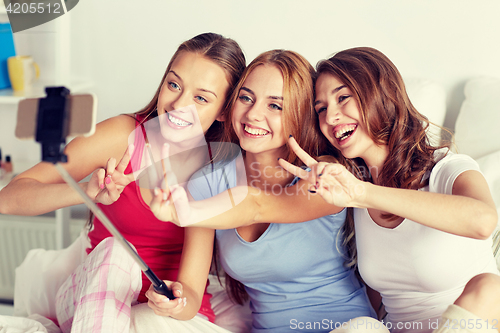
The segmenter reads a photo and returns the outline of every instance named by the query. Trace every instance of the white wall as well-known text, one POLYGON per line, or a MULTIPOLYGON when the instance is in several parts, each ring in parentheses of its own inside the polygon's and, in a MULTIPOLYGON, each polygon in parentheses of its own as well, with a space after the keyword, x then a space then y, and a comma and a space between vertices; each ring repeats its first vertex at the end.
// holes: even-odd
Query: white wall
POLYGON ((443 84, 449 95, 449 110, 445 125, 453 127, 460 104, 463 99, 462 90, 465 80, 473 76, 484 75, 500 76, 500 0, 362 0, 286 1, 267 0, 247 1, 213 0, 209 1, 119 0, 81 0, 72 13, 74 42, 81 52, 80 38, 85 37, 89 47, 83 51, 87 59, 74 57, 74 62, 89 61, 88 74, 93 79, 99 99, 99 118, 103 119, 121 112, 132 112, 145 104, 152 95, 172 54, 181 42, 201 32, 212 31, 234 38, 240 43, 249 61, 261 52, 275 48, 287 48, 301 53, 313 64, 337 51, 354 46, 371 46, 377 48, 390 57, 404 75, 430 78, 443 84))
POLYGON ((169 59, 181 42, 203 32, 212 31, 237 39, 244 51, 248 62, 261 52, 276 48, 287 48, 303 54, 313 65, 337 51, 354 46, 370 46, 379 49, 392 59, 404 76, 430 78, 442 84, 448 94, 448 110, 445 125, 452 129, 463 98, 462 92, 465 81, 472 77, 483 75, 500 77, 500 19, 500 0, 326 0, 305 2, 297 0, 254 0, 250 1, 224 0, 199 1, 131 0, 81 0, 71 12, 72 60, 73 75, 93 80, 93 90, 98 96, 98 121, 124 112, 134 112, 146 104, 155 92, 169 59))

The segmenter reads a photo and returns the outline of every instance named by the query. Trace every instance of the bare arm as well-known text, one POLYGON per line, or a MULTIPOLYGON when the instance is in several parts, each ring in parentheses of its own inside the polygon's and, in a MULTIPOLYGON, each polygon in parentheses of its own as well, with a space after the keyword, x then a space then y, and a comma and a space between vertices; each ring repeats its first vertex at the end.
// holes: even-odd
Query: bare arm
MULTIPOLYGON (((405 189, 399 189, 376 185, 357 179, 341 165, 329 163, 317 163, 313 165, 311 173, 305 174, 301 169, 281 160, 281 166, 300 177, 309 178, 309 182, 317 188, 317 192, 327 201, 333 204, 372 209, 397 215, 436 229, 461 236, 479 239, 484 239, 490 236, 496 226, 498 218, 494 202, 492 198, 486 181, 480 172, 471 170, 461 173, 454 181, 452 195, 405 189)), ((290 140, 291 145, 298 156, 308 164, 312 164, 311 157, 304 152, 294 141, 290 140)))
POLYGON ((207 281, 212 258, 214 238, 214 230, 202 228, 188 228, 185 232, 185 236, 178 277, 178 281, 174 283, 167 283, 173 290, 174 294, 178 299, 167 301, 165 296, 157 294, 150 288, 146 294, 150 301, 148 303, 157 315, 168 316, 182 320, 188 320, 193 318, 199 310, 201 305, 207 281))
MULTIPOLYGON (((36 215, 48 212, 60 208, 82 203, 81 198, 65 183, 53 166, 49 163, 42 162, 17 176, 0 192, 0 213, 20 215, 36 215)), ((79 181, 99 168, 105 168, 109 157, 119 160, 127 149, 128 141, 128 136, 133 130, 136 122, 128 116, 118 116, 102 122, 97 125, 95 134, 87 138, 79 137, 70 142, 67 146, 65 152, 68 156, 68 162, 63 166, 75 180, 79 181)), ((81 187, 86 189, 88 183, 81 183, 81 187)))
POLYGON ((344 208, 327 203, 321 196, 308 192, 308 183, 301 180, 296 185, 285 188, 278 195, 252 187, 242 186, 234 187, 208 199, 197 201, 189 201, 183 188, 179 186, 172 187, 172 194, 168 201, 164 200, 162 191, 158 190, 151 203, 151 210, 159 219, 172 222, 182 226, 203 227, 217 229, 230 229, 257 223, 294 223, 303 222, 339 212, 344 208))
POLYGON ((352 204, 358 207, 371 208, 391 213, 439 230, 462 236, 480 239, 488 238, 496 226, 498 218, 494 203, 487 184, 483 176, 478 171, 470 170, 462 173, 455 181, 453 187, 453 195, 450 195, 420 191, 391 188, 365 183, 366 193, 357 203, 352 204))

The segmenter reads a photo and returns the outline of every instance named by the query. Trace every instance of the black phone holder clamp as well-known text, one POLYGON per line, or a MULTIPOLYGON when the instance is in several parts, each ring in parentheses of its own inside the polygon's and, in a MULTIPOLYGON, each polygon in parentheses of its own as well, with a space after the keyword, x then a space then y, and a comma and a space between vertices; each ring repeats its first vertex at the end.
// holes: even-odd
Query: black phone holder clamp
POLYGON ((68 113, 70 101, 68 97, 71 92, 65 87, 46 87, 45 90, 47 96, 40 99, 38 109, 36 133, 36 141, 42 145, 42 161, 47 162, 56 163, 60 162, 67 163, 67 157, 64 153, 66 139, 69 129, 69 117, 68 113))

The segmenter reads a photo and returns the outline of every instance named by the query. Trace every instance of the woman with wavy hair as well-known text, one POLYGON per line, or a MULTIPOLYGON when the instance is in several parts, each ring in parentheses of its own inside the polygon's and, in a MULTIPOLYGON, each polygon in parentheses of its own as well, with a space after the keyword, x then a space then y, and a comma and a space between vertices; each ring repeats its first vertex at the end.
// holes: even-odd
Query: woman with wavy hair
POLYGON ((431 145, 426 132, 430 122, 415 109, 408 98, 402 77, 392 62, 380 52, 371 48, 354 48, 339 52, 329 59, 320 62, 317 67, 315 107, 321 130, 332 146, 366 173, 357 173, 359 179, 339 164, 317 162, 306 153, 290 138, 290 143, 301 160, 313 170, 307 172, 282 160, 280 164, 289 171, 310 182, 310 190, 319 193, 328 203, 354 208, 354 228, 356 237, 358 266, 361 277, 367 285, 380 293, 381 300, 388 314, 384 321, 391 332, 461 332, 498 331, 500 315, 500 276, 492 253, 490 236, 496 226, 498 217, 488 186, 475 161, 467 156, 450 152, 448 146, 436 147, 431 145))

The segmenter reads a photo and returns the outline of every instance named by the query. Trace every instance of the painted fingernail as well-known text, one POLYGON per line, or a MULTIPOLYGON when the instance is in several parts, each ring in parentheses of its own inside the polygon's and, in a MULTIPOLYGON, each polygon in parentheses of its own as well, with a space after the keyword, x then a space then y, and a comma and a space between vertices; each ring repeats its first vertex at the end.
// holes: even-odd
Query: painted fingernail
POLYGON ((156 187, 154 189, 154 194, 156 197, 159 193, 159 189, 160 188, 156 187))
POLYGON ((181 304, 183 301, 183 299, 181 298, 178 299, 178 304, 181 304))
POLYGON ((323 176, 322 175, 322 173, 317 176, 319 177, 323 176))
POLYGON ((282 157, 278 157, 277 160, 279 161, 281 158, 282 157))
POLYGON ((163 298, 163 302, 165 302, 165 303, 170 301, 169 298, 165 298, 164 300, 163 298))
POLYGON ((316 191, 308 189, 309 192, 312 193, 316 193, 316 191))
POLYGON ((104 187, 105 187, 103 183, 99 185, 100 189, 104 189, 104 187))
POLYGON ((105 180, 106 185, 107 184, 110 184, 111 182, 111 175, 108 175, 105 180))
POLYGON ((294 137, 290 134, 289 137, 290 138, 294 137))
POLYGON ((184 308, 187 304, 187 300, 185 297, 183 303, 184 301, 184 308))
POLYGON ((163 199, 165 202, 168 198, 168 194, 164 192, 163 195, 163 199))

